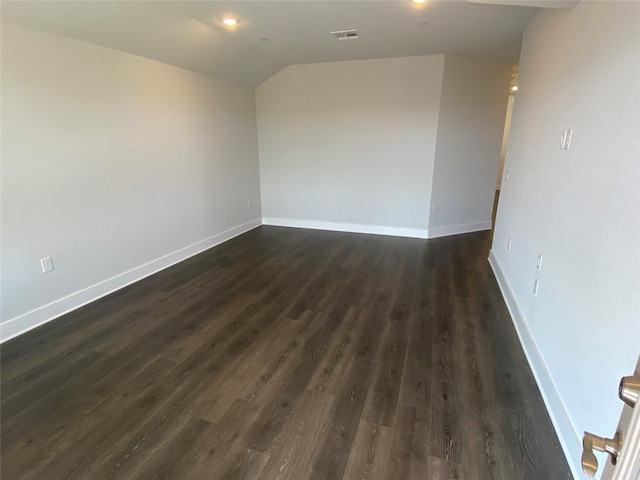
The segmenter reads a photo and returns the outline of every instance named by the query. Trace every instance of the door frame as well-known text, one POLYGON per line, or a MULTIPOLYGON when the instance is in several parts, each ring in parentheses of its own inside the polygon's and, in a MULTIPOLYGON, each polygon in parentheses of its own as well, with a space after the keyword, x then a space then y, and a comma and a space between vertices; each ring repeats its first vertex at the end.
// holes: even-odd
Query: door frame
MULTIPOLYGON (((616 466, 613 465, 607 460, 601 480, 640 480, 640 401, 634 407, 630 407, 626 403, 623 408, 619 423, 617 427, 617 431, 623 432, 622 442, 620 454, 616 466)), ((640 356, 635 369, 635 375, 640 375, 640 356)))
POLYGON ((631 417, 622 446, 620 457, 615 467, 608 462, 607 467, 603 473, 602 480, 621 480, 640 479, 640 403, 636 408, 624 407, 631 410, 631 417))

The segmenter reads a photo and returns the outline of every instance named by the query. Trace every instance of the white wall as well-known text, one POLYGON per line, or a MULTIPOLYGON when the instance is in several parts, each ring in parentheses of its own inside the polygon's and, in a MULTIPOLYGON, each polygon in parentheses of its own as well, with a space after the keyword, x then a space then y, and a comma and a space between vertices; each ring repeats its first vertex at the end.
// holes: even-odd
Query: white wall
POLYGON ((261 218, 254 91, 122 52, 2 22, 2 251, 2 340, 257 225, 261 218), (41 273, 39 259, 51 255, 56 269, 46 275, 41 273))
POLYGON ((429 220, 429 206, 444 57, 440 55, 289 66, 256 89, 263 215, 265 223, 426 237, 429 220))
POLYGON ((512 66, 474 58, 446 54, 440 107, 431 201, 436 210, 432 213, 429 223, 429 236, 433 237, 488 229, 492 228, 492 214, 496 180, 500 163, 500 152, 503 135, 512 66))
POLYGON ((620 376, 632 374, 640 349, 640 85, 640 63, 638 52, 640 5, 636 2, 581 2, 571 11, 540 11, 526 30, 520 63, 519 85, 505 167, 511 171, 511 180, 503 183, 491 260, 511 309, 522 340, 577 479, 583 477, 580 472, 581 436, 585 430, 604 436, 613 436, 623 403, 616 397, 620 376), (559 150, 561 130, 574 129, 570 151, 559 150), (536 276, 540 281, 537 297, 531 292, 536 276), (543 254, 542 270, 536 271, 537 254, 543 254), (512 239, 511 252, 505 250, 508 237, 512 239))

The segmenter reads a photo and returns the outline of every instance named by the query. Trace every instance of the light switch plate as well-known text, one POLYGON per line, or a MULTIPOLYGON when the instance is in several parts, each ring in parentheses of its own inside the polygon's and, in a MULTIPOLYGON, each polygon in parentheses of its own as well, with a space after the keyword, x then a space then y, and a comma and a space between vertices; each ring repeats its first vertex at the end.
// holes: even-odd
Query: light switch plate
POLYGON ((569 150, 571 141, 572 133, 572 129, 567 129, 563 131, 563 132, 561 140, 561 144, 560 148, 564 150, 569 150))

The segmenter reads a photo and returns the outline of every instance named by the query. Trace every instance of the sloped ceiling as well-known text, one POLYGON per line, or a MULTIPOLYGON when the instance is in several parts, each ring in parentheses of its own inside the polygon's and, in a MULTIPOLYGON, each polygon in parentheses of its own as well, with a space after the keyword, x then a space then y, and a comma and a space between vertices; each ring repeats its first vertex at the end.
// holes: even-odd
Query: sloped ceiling
POLYGON ((207 75, 255 87, 288 65, 306 63, 448 53, 482 57, 508 63, 518 62, 522 33, 537 9, 523 6, 482 4, 458 0, 431 0, 419 6, 406 0, 380 1, 155 1, 83 1, 2 2, 2 20, 24 24, 81 40, 139 55, 207 75), (360 36, 358 40, 337 41, 330 31, 356 28, 360 36), (232 29, 223 26, 218 20, 229 13, 240 19, 240 23, 232 29))

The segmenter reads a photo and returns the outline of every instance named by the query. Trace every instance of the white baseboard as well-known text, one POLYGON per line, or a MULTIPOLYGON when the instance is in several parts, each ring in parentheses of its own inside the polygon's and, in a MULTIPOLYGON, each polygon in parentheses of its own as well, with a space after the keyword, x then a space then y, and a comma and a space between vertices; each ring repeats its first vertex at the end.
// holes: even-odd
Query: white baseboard
POLYGON ((345 232, 394 236, 427 239, 474 232, 488 230, 492 229, 492 222, 488 221, 466 224, 432 228, 430 229, 415 229, 394 227, 332 222, 270 217, 264 217, 262 220, 264 225, 323 230, 345 232))
POLYGON ((105 296, 206 250, 231 239, 261 225, 261 219, 258 218, 232 228, 161 257, 105 280, 23 314, 8 320, 0 324, 0 343, 8 340, 105 296))
POLYGON ((581 436, 573 424, 554 382, 547 368, 543 357, 528 326, 525 318, 519 306, 515 296, 493 251, 491 251, 488 259, 511 316, 521 344, 542 396, 574 478, 583 478, 579 461, 582 452, 581 441, 581 436))
POLYGON ((429 238, 427 229, 414 229, 395 227, 379 226, 359 224, 342 223, 318 221, 265 217, 262 220, 264 225, 324 230, 355 233, 360 233, 382 235, 405 237, 425 239, 429 238))
POLYGON ((479 222, 473 223, 430 228, 429 231, 429 238, 437 238, 447 236, 474 232, 488 230, 492 228, 492 221, 485 221, 483 222, 479 222))

